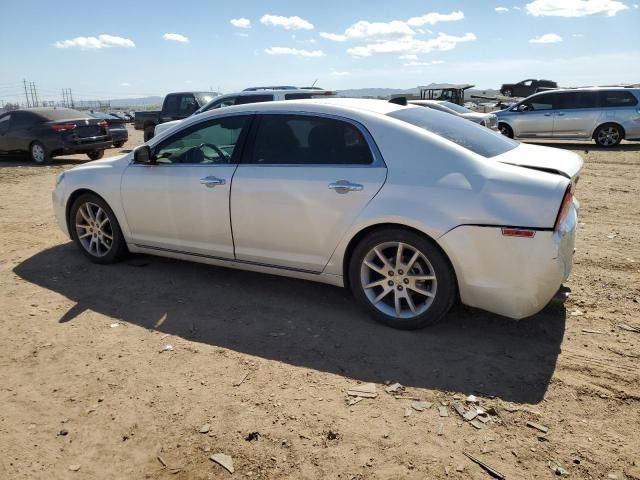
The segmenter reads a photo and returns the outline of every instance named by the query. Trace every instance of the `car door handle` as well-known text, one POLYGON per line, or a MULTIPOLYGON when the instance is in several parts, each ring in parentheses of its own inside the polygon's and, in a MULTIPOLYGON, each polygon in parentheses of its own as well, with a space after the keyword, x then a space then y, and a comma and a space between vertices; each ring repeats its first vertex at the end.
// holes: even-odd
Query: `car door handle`
POLYGON ((216 177, 210 176, 209 177, 205 177, 200 179, 200 183, 205 186, 209 188, 212 188, 219 185, 225 185, 226 183, 225 179, 221 179, 216 177))
POLYGON ((346 193, 350 191, 362 191, 364 188, 362 184, 352 183, 345 180, 341 180, 336 182, 328 184, 328 188, 337 192, 338 193, 346 193))
POLYGON ((551 116, 551 113, 546 113, 543 115, 547 117, 551 116))

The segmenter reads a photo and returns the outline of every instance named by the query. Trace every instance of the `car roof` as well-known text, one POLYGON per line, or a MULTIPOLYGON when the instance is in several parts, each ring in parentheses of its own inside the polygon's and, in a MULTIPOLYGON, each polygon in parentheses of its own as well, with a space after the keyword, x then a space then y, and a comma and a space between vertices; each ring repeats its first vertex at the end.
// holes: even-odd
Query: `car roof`
POLYGON ((16 112, 28 112, 51 121, 56 120, 87 118, 91 118, 87 112, 83 112, 73 109, 61 107, 38 107, 36 108, 25 108, 13 111, 16 112))
MULTIPOLYGON (((266 102, 262 103, 245 105, 249 109, 254 111, 271 110, 269 109, 303 111, 311 109, 316 111, 337 110, 351 110, 386 115, 392 112, 403 109, 408 107, 403 106, 383 100, 355 98, 349 98, 331 97, 329 98, 303 99, 297 100, 266 102)), ((237 108, 235 107, 226 107, 229 108, 237 108)))

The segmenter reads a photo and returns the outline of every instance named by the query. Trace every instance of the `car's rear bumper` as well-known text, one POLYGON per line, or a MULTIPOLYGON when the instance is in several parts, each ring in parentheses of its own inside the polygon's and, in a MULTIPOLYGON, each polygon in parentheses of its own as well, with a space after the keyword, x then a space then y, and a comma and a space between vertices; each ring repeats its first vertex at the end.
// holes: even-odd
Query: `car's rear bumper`
POLYGON ((61 140, 48 142, 46 146, 49 151, 54 155, 74 154, 87 153, 100 150, 104 150, 111 147, 113 142, 112 138, 109 134, 108 136, 93 137, 76 141, 61 140))
POLYGON ((536 231, 534 238, 523 238, 503 236, 500 227, 474 226, 459 226, 441 237, 439 242, 451 260, 456 274, 462 303, 515 319, 519 319, 533 315, 543 309, 553 297, 570 273, 572 267, 577 219, 577 209, 574 205, 558 230, 536 231))
POLYGON ((112 143, 115 143, 125 141, 125 143, 128 139, 128 132, 125 128, 124 130, 110 130, 110 132, 112 139, 112 143))

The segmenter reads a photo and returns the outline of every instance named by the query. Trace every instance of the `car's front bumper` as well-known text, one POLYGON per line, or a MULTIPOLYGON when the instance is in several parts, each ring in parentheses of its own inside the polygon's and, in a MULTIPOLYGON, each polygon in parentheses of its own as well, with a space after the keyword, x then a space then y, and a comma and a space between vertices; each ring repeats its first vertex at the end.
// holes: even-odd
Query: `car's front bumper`
MULTIPOLYGON (((52 193, 52 203, 55 217, 59 227, 69 238, 70 236, 66 219, 66 201, 67 197, 63 183, 65 181, 63 180, 57 184, 52 193)), ((64 176, 64 173, 59 175, 64 176)))
POLYGON ((572 267, 577 221, 577 204, 574 204, 558 230, 537 231, 533 238, 503 236, 500 227, 482 226, 461 226, 452 230, 439 239, 439 243, 451 259, 457 278, 462 303, 515 319, 519 319, 533 315, 543 309, 553 297, 570 273, 572 267))

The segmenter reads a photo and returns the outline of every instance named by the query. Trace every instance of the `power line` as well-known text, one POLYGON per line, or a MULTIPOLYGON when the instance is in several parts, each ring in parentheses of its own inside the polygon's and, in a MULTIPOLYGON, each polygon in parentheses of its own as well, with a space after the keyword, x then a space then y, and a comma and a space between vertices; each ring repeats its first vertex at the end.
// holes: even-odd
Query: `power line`
POLYGON ((27 107, 29 107, 31 106, 29 102, 29 98, 27 92, 27 84, 26 80, 23 79, 24 90, 27 107))

